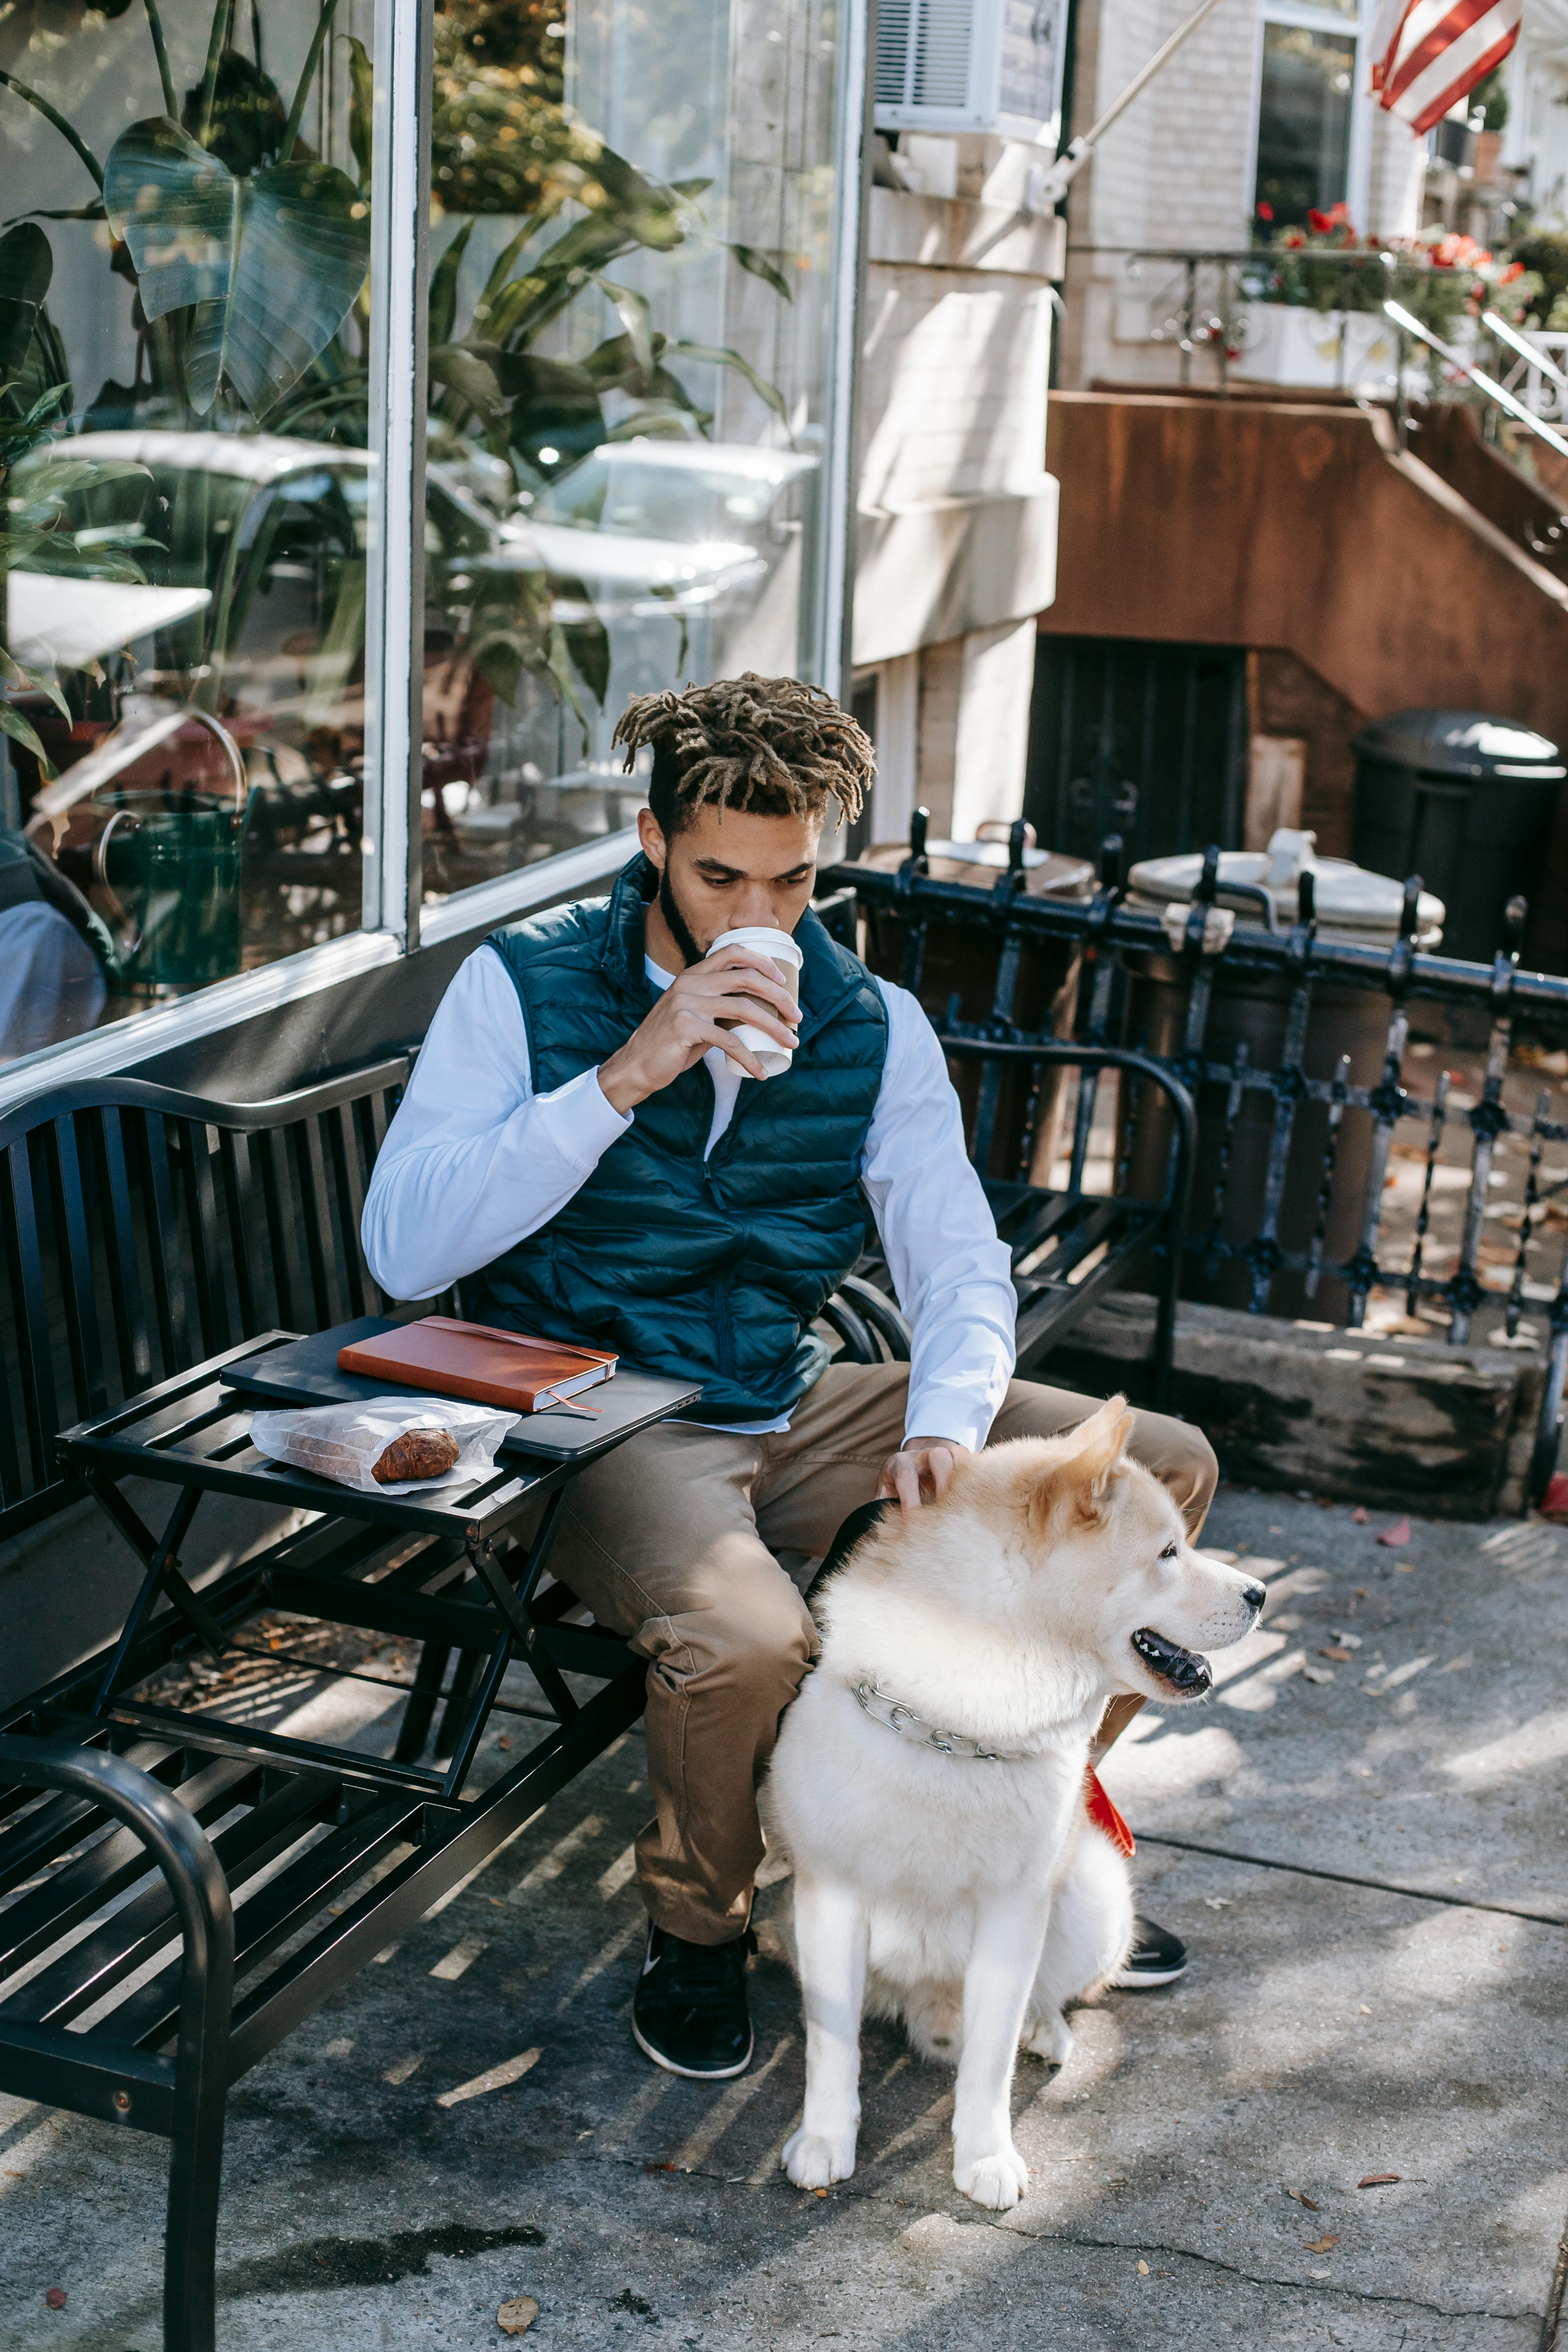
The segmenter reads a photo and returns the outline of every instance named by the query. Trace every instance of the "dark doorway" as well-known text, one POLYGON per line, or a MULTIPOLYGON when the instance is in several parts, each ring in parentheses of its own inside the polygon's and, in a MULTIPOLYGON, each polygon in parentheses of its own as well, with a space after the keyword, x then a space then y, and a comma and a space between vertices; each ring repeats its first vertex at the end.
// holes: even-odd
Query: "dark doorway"
POLYGON ((1121 833, 1131 859, 1242 843, 1247 739, 1245 649, 1040 635, 1037 653, 1025 809, 1042 847, 1093 858, 1107 833, 1121 833))

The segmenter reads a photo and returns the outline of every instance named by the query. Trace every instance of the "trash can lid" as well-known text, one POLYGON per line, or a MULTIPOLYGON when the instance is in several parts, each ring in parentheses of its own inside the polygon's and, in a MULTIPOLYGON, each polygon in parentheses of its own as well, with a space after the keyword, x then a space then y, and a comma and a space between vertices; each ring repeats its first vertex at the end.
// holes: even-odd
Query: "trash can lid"
MULTIPOLYGON (((1006 841, 986 840, 961 842, 930 839, 925 845, 928 867, 932 878, 986 887, 1008 869, 1009 851, 1006 841)), ((1096 867, 1087 860, 1028 845, 1023 851, 1026 895, 1089 898, 1094 894, 1096 867)), ((908 842, 875 845, 851 862, 895 871, 910 855, 908 842)))
MULTIPOLYGON (((1264 922, 1258 892, 1267 892, 1279 929, 1287 929, 1298 919, 1298 876, 1308 866, 1313 872, 1315 917, 1321 935, 1392 943, 1397 937, 1404 899, 1404 883, 1359 867, 1352 861, 1316 856, 1313 834, 1283 827, 1275 834, 1267 851, 1223 851, 1218 864, 1217 903, 1234 908, 1242 921, 1264 922), (1247 885, 1246 895, 1231 887, 1247 885)), ((1142 861, 1133 866, 1129 879, 1132 895, 1152 905, 1190 902, 1202 875, 1203 856, 1189 854, 1142 861)), ((1434 894, 1422 890, 1418 900, 1416 944, 1430 949, 1439 941, 1447 908, 1434 894)))
POLYGON ((1497 782, 1556 782, 1567 773, 1557 744, 1518 721, 1492 714, 1454 709, 1425 709, 1396 714, 1372 723, 1353 739, 1351 748, 1356 754, 1425 773, 1497 782))

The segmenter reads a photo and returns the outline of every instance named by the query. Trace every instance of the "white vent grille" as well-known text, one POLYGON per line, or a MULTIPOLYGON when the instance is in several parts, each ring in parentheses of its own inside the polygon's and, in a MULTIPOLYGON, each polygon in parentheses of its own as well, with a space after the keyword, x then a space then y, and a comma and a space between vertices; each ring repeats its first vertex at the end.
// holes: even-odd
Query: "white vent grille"
POLYGON ((914 41, 910 97, 914 107, 947 110, 966 110, 971 104, 969 85, 973 29, 972 0, 918 0, 918 24, 914 41))
POLYGON ((903 108, 910 102, 910 40, 918 20, 917 0, 884 0, 879 10, 875 94, 878 108, 903 108))
POLYGON ((1067 0, 882 0, 879 11, 875 96, 878 125, 884 130, 998 131, 1011 136, 1053 138, 1061 83, 1062 32, 1067 0))

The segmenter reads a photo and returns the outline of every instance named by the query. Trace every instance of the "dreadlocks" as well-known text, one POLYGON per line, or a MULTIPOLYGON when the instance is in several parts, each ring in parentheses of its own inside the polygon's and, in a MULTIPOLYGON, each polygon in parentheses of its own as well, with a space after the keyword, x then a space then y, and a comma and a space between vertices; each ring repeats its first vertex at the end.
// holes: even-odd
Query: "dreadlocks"
POLYGON ((651 745, 655 759, 649 802, 664 833, 677 832, 704 803, 762 814, 818 815, 830 797, 851 824, 859 814, 876 767, 873 746, 862 728, 826 691, 793 678, 767 678, 749 672, 737 678, 634 697, 618 721, 613 740, 626 746, 627 772, 640 746, 651 745))

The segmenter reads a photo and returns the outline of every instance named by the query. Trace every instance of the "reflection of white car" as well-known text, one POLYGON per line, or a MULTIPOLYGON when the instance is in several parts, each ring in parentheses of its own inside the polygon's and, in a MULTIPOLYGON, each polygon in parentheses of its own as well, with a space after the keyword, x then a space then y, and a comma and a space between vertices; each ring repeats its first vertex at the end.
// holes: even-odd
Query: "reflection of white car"
POLYGON ((813 455, 745 445, 637 439, 603 444, 542 494, 531 518, 502 525, 498 559, 544 568, 555 578, 582 580, 601 618, 620 611, 640 617, 697 608, 766 577, 795 526, 773 520, 792 484, 816 466, 813 455))

